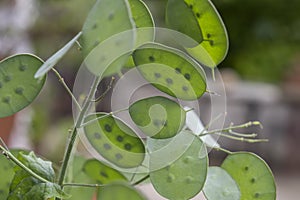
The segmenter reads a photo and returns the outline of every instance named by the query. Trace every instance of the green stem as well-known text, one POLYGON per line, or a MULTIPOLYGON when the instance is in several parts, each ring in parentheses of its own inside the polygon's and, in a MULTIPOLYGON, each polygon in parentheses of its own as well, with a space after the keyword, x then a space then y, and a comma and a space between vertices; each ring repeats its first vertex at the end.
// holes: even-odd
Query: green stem
POLYGON ((65 187, 103 187, 103 185, 97 184, 92 184, 78 183, 66 183, 62 185, 65 187))
POLYGON ((39 180, 42 182, 47 183, 53 183, 40 176, 34 172, 29 168, 26 166, 20 161, 12 154, 1 145, 0 144, 0 149, 2 150, 4 155, 13 162, 21 168, 30 174, 30 175, 39 180))
POLYGON ((58 78, 59 80, 59 82, 61 82, 63 86, 71 97, 73 101, 74 101, 76 105, 79 109, 80 111, 81 109, 81 107, 76 98, 71 91, 65 82, 64 79, 60 74, 55 68, 52 68, 52 70, 58 78))
POLYGON ((63 182, 65 178, 68 164, 70 159, 71 155, 74 145, 75 141, 77 137, 77 129, 81 127, 81 125, 84 120, 85 115, 90 106, 91 102, 92 99, 97 89, 97 87, 100 81, 100 77, 96 77, 94 81, 91 88, 89 93, 84 103, 82 110, 81 110, 77 119, 74 127, 71 134, 70 140, 69 140, 67 148, 65 152, 62 165, 61 170, 59 177, 58 183, 63 189, 63 182))

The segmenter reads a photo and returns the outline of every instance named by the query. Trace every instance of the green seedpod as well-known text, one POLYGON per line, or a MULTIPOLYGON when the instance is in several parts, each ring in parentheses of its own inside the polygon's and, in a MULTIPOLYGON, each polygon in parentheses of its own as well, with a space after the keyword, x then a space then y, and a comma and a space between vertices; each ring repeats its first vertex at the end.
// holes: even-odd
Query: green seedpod
POLYGON ((126 62, 129 56, 130 51, 134 48, 136 34, 134 29, 135 25, 131 13, 129 4, 127 0, 97 0, 94 6, 90 12, 83 26, 82 31, 81 44, 83 53, 86 58, 85 63, 88 69, 97 76, 109 76, 116 73, 119 73, 122 67, 126 62))
POLYGON ((142 46, 138 49, 134 51, 133 56, 134 62, 138 69, 145 79, 158 89, 165 93, 177 98, 184 100, 194 100, 200 98, 206 91, 206 79, 205 74, 201 66, 188 56, 182 52, 178 50, 165 46, 155 43, 150 43, 142 46))
POLYGON ((144 134, 150 137, 159 139, 170 138, 174 136, 180 132, 185 122, 186 113, 184 109, 177 103, 167 98, 160 96, 156 96, 154 97, 146 98, 138 101, 132 104, 129 108, 129 112, 132 119, 139 129, 143 131, 144 134))
POLYGON ((111 183, 115 181, 120 181, 124 180, 125 181, 127 180, 123 174, 122 174, 118 171, 112 168, 100 161, 95 159, 92 159, 88 160, 84 163, 83 168, 84 173, 88 175, 89 177, 97 182, 97 184, 106 184, 111 183))
POLYGON ((221 166, 221 167, 227 171, 236 182, 240 189, 241 195, 240 199, 243 200, 253 199, 254 200, 276 200, 276 188, 273 175, 270 169, 266 163, 261 158, 256 155, 252 153, 246 152, 237 152, 239 153, 234 153, 228 156, 224 161, 221 166))
POLYGON ((120 167, 125 168, 131 168, 139 166, 143 162, 145 154, 145 148, 143 143, 141 139, 124 123, 119 119, 108 114, 99 114, 93 115, 87 117, 85 121, 87 122, 90 121, 84 128, 86 137, 91 146, 96 150, 99 154, 110 162, 120 167))
POLYGON ((203 192, 207 200, 240 200, 240 193, 239 189, 237 185, 231 176, 223 169, 219 167, 209 167, 208 170, 207 178, 203 189, 203 192))
POLYGON ((45 82, 45 77, 39 80, 34 78, 35 73, 44 62, 37 57, 29 54, 19 54, 7 58, 0 62, 0 118, 8 116, 13 114, 21 110, 33 102, 41 90, 45 82))
MULTIPOLYGON (((159 194, 168 199, 172 200, 185 199, 189 199, 195 196, 200 192, 204 185, 206 178, 207 174, 208 162, 207 152, 204 143, 197 137, 195 135, 184 132, 186 134, 183 134, 184 138, 180 137, 181 139, 181 143, 178 143, 177 148, 186 148, 186 149, 175 161, 170 162, 168 158, 160 157, 159 161, 157 156, 153 157, 150 153, 150 178, 153 185, 155 189, 159 194), (161 160, 165 160, 165 166, 157 169, 157 162, 161 162, 161 160), (189 141, 192 139, 192 142, 189 141)), ((171 148, 166 146, 160 150, 163 151, 167 151, 166 154, 172 155, 174 150, 176 152, 176 145, 171 148)))
POLYGON ((97 0, 94 6, 88 15, 82 29, 82 36, 81 41, 83 49, 84 55, 87 56, 93 48, 108 38, 115 34, 128 30, 133 29, 134 25, 127 0, 113 0, 115 1, 107 0, 97 0))
POLYGON ((124 183, 114 183, 106 185, 99 190, 97 197, 98 200, 122 200, 126 199, 131 200, 146 200, 146 198, 141 194, 133 187, 124 183))
POLYGON ((150 42, 154 40, 154 34, 155 36, 154 27, 154 22, 151 14, 148 8, 144 2, 140 0, 128 0, 128 1, 130 5, 132 16, 135 23, 135 27, 137 28, 137 36, 135 44, 135 48, 147 42, 150 42))
POLYGON ((171 28, 187 35, 196 41, 198 45, 194 47, 185 46, 187 52, 201 63, 209 67, 213 68, 217 66, 225 57, 227 53, 228 49, 228 38, 226 30, 222 20, 214 6, 210 0, 168 0, 168 4, 166 8, 166 21, 171 28), (193 29, 195 31, 192 33, 193 29), (200 34, 199 36, 196 34, 200 34))
POLYGON ((77 41, 81 35, 81 33, 80 31, 77 35, 64 46, 54 54, 48 59, 44 62, 44 63, 35 74, 34 78, 38 78, 42 77, 58 63, 67 53, 73 46, 77 41))

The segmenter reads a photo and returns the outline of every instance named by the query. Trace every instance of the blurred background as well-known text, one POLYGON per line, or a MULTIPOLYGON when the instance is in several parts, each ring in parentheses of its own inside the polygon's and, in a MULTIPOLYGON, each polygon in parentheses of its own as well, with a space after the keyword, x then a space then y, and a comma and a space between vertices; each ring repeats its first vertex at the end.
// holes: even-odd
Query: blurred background
MULTIPOLYGON (((232 122, 236 124, 242 123, 252 120, 258 120, 263 124, 264 129, 247 129, 247 132, 258 132, 260 138, 269 138, 269 143, 249 144, 221 139, 219 142, 232 151, 247 150, 255 152, 266 160, 274 172, 278 188, 278 200, 297 199, 300 182, 300 124, 300 72, 300 0, 263 0, 212 0, 222 17, 228 32, 230 44, 228 55, 219 67, 225 85, 227 98, 227 123, 232 122)), ((81 28, 87 14, 95 0, 0 0, 0 60, 15 53, 34 53, 45 60, 73 37, 81 28)), ((46 86, 37 100, 32 106, 11 117, 0 119, 0 134, 11 147, 26 148, 34 149, 42 155, 59 163, 62 155, 68 128, 72 126, 71 105, 71 100, 55 77, 50 73, 46 86)), ((68 85, 72 87, 77 70, 83 60, 80 53, 75 46, 59 64, 58 68, 68 85)), ((164 27, 164 11, 166 0, 145 0, 154 16, 156 26, 164 27)), ((210 155, 212 165, 220 164, 225 156, 223 153, 212 151, 210 155)))

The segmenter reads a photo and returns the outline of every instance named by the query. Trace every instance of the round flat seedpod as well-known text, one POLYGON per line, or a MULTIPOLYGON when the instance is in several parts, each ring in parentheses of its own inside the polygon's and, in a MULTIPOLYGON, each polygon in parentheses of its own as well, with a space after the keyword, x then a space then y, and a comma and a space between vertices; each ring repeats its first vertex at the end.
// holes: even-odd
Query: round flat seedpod
POLYGON ((4 60, 0 62, 0 117, 5 117, 13 114, 21 110, 33 102, 41 90, 45 82, 45 77, 41 79, 35 79, 34 76, 35 73, 43 63, 39 58, 29 54, 20 54, 9 57, 4 60))
POLYGON ((165 46, 155 43, 150 43, 140 47, 140 48, 134 51, 133 56, 134 63, 135 63, 143 77, 159 90, 172 96, 184 100, 194 100, 200 98, 206 91, 206 81, 205 74, 201 66, 184 53, 178 50, 165 46))
POLYGON ((187 52, 201 63, 209 67, 215 68, 225 57, 227 53, 228 49, 228 38, 226 30, 222 20, 214 6, 210 0, 169 0, 166 9, 166 21, 170 28, 171 28, 187 35, 195 40, 199 44, 193 47, 185 46, 187 52))
POLYGON ((96 120, 84 127, 86 137, 91 146, 102 156, 110 162, 120 167, 126 168, 130 168, 138 166, 143 162, 144 158, 145 150, 144 145, 141 139, 124 123, 119 119, 115 117, 111 116, 105 116, 105 114, 99 114, 97 115, 92 115, 87 117, 85 121, 87 122, 89 121, 96 120), (98 116, 101 118, 97 120, 98 116))
POLYGON ((123 174, 122 174, 118 171, 112 168, 100 161, 95 159, 90 159, 85 162, 82 169, 86 175, 87 174, 92 180, 94 180, 99 184, 107 184, 116 181, 120 181, 124 180, 125 181, 127 180, 123 174))
POLYGON ((239 152, 230 155, 225 159, 221 166, 224 169, 228 172, 235 181, 239 187, 241 194, 241 200, 246 200, 250 199, 255 200, 276 200, 276 188, 273 175, 270 169, 266 163, 262 159, 256 155, 252 153, 244 152, 239 152))
MULTIPOLYGON (((166 198, 171 200, 184 199, 189 199, 195 196, 200 192, 204 185, 206 178, 208 165, 208 161, 207 154, 205 146, 201 140, 195 136, 191 134, 183 134, 187 138, 182 140, 182 143, 178 145, 178 148, 182 148, 180 146, 190 145, 182 154, 178 159, 170 163, 165 167, 156 170, 157 162, 157 157, 150 157, 150 178, 153 185, 156 191, 161 195, 166 198), (195 138, 191 144, 186 144, 185 141, 189 141, 191 137, 195 138), (154 170, 151 168, 154 167, 154 170)), ((171 148, 168 148, 169 153, 172 154, 171 148)), ((161 159, 164 160, 163 156, 161 159)))
POLYGON ((207 178, 203 189, 203 192, 207 200, 240 200, 240 193, 239 189, 237 185, 231 176, 223 169, 219 167, 209 167, 208 170, 207 178))
POLYGON ((154 97, 146 98, 138 101, 132 104, 129 108, 129 113, 132 119, 139 129, 141 129, 145 135, 155 138, 161 139, 168 138, 175 136, 176 134, 180 132, 185 122, 185 116, 186 114, 182 107, 177 103, 167 98, 160 96, 156 96, 154 97))

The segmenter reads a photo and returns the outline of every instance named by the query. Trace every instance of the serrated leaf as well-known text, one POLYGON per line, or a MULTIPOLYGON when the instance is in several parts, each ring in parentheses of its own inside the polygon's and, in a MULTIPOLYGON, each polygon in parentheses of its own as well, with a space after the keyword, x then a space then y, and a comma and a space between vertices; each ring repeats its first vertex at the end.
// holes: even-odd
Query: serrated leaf
POLYGON ((142 195, 133 187, 123 183, 112 183, 101 188, 99 191, 97 199, 100 200, 122 200, 126 199, 135 200, 146 200, 146 198, 142 195))
POLYGON ((34 77, 37 78, 43 77, 46 73, 54 67, 65 55, 73 46, 77 41, 81 35, 81 32, 80 32, 71 40, 64 46, 49 58, 44 62, 44 63, 38 70, 35 74, 34 77))
POLYGON ((146 135, 153 138, 157 138, 161 139, 173 137, 174 136, 181 131, 185 121, 185 117, 186 113, 178 103, 171 100, 167 98, 160 96, 154 96, 156 97, 145 98, 133 103, 129 108, 129 113, 131 117, 134 122, 143 132, 146 135))
POLYGON ((224 58, 226 56, 228 48, 228 39, 226 30, 221 18, 218 13, 214 6, 210 0, 169 0, 167 5, 166 12, 166 21, 170 27, 189 36, 195 40, 199 45, 195 47, 186 47, 187 52, 191 55, 201 63, 212 68, 216 67, 224 58))
POLYGON ((270 169, 266 163, 261 158, 256 155, 252 153, 246 152, 237 152, 239 153, 234 153, 228 156, 227 157, 222 164, 221 167, 227 171, 236 182, 239 187, 241 194, 241 200, 255 199, 260 200, 276 200, 276 188, 273 175, 270 169))
POLYGON ((201 66, 184 53, 178 50, 165 46, 155 43, 150 43, 142 46, 133 52, 133 56, 134 62, 138 69, 145 79, 158 89, 165 93, 177 98, 185 100, 194 100, 200 98, 206 90, 206 79, 205 74, 201 66))
POLYGON ((141 139, 136 135, 134 131, 123 122, 116 117, 110 116, 103 116, 106 114, 100 114, 96 115, 87 116, 86 121, 96 120, 97 116, 101 118, 89 124, 84 127, 86 137, 89 143, 96 151, 98 153, 110 162, 120 167, 128 168, 137 167, 143 162, 144 158, 145 150, 144 145, 141 139))
POLYGON ((127 180, 123 174, 122 174, 118 171, 112 168, 100 161, 95 159, 92 159, 88 160, 84 163, 83 170, 85 173, 87 175, 92 179, 96 181, 99 184, 106 184, 111 183, 115 181, 127 181, 127 180))
POLYGON ((61 190, 60 186, 50 181, 54 181, 55 175, 54 171, 52 167, 52 163, 48 161, 45 161, 39 158, 32 152, 26 155, 20 152, 18 156, 19 161, 21 161, 24 165, 43 178, 50 182, 43 182, 32 176, 29 173, 18 166, 14 167, 15 174, 10 186, 10 190, 9 195, 7 199, 10 200, 19 200, 46 199, 54 197, 64 198, 68 198, 69 196, 61 190))
POLYGON ((60 198, 67 199, 71 197, 71 196, 67 194, 63 191, 61 190, 60 186, 54 183, 40 183, 33 186, 28 193, 26 193, 24 197, 21 197, 25 200, 41 200, 53 198, 55 197, 60 198))
MULTIPOLYGON (((200 139, 191 134, 187 133, 183 135, 186 137, 178 146, 180 148, 185 148, 188 146, 186 150, 182 153, 178 159, 170 163, 167 157, 161 157, 161 160, 166 160, 166 166, 159 169, 157 169, 157 157, 152 157, 150 154, 150 178, 153 185, 156 191, 161 195, 166 198, 171 200, 184 199, 189 199, 193 197, 199 193, 204 185, 206 179, 208 163, 206 148, 200 139), (190 143, 190 139, 192 139, 192 143, 190 143), (186 140, 189 143, 185 143, 186 140)), ((173 152, 168 147, 168 152, 171 156, 173 152)))
POLYGON ((13 114, 21 110, 27 106, 32 103, 41 90, 45 82, 45 77, 40 80, 34 79, 34 74, 43 63, 43 61, 37 57, 29 54, 20 54, 9 57, 5 59, 0 62, 0 118, 8 116, 13 114))
POLYGON ((239 200, 240 198, 240 193, 239 189, 237 185, 230 175, 223 169, 219 167, 209 167, 208 170, 207 178, 203 189, 203 192, 207 200, 239 200))

